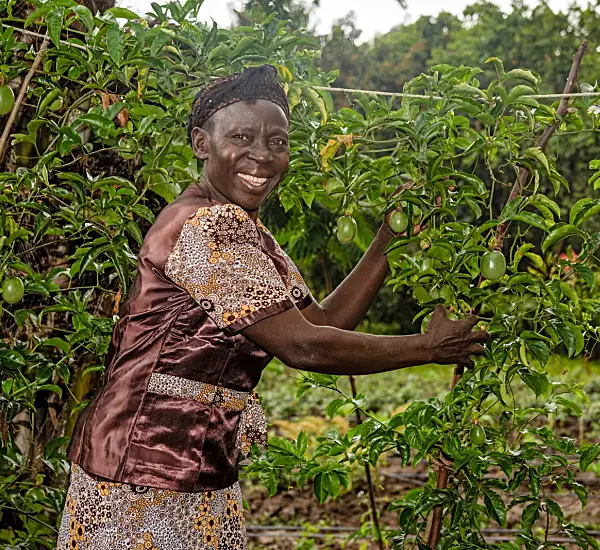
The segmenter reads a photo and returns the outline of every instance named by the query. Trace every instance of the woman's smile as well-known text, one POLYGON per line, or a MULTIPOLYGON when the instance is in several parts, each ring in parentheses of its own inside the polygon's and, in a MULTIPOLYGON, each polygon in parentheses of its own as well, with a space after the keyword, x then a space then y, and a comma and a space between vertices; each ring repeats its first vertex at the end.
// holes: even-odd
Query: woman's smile
POLYGON ((236 175, 248 183, 255 187, 261 187, 267 182, 269 178, 265 177, 257 177, 250 174, 242 173, 237 173, 236 175))

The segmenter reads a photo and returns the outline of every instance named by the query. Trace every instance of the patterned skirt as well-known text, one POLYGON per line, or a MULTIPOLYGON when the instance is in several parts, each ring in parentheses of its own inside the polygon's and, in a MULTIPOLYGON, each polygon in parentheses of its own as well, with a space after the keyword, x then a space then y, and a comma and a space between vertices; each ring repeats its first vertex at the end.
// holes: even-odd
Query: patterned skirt
POLYGON ((225 489, 211 492, 186 493, 98 480, 91 477, 77 465, 73 464, 68 492, 58 537, 57 550, 246 550, 247 546, 240 487, 237 483, 225 489))

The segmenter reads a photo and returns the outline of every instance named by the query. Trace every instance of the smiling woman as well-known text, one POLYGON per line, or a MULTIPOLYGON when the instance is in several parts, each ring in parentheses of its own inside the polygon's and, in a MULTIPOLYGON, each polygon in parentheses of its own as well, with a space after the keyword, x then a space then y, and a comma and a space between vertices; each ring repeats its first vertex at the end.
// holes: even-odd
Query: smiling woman
POLYGON ((58 550, 159 548, 163 550, 244 549, 246 543, 237 465, 254 443, 266 445, 266 422, 254 389, 266 364, 276 355, 292 367, 335 374, 370 374, 430 362, 471 364, 469 354, 481 354, 486 332, 472 332, 476 320, 448 321, 443 310, 436 311, 425 335, 389 337, 353 333, 389 271, 384 249, 395 234, 385 222, 359 264, 331 295, 319 304, 313 298, 298 269, 258 218, 258 208, 283 179, 289 163, 288 138, 289 108, 275 68, 262 65, 217 81, 197 95, 190 118, 189 135, 195 155, 204 162, 202 176, 161 213, 145 238, 138 260, 137 278, 116 325, 102 386, 79 418, 68 451, 73 467, 58 543, 58 550))

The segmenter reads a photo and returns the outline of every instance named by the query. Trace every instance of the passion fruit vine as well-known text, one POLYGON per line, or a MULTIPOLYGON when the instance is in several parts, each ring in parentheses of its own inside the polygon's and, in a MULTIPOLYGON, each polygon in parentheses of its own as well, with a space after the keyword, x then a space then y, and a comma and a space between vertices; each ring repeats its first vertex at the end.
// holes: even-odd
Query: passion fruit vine
POLYGON ((337 221, 337 237, 338 241, 342 244, 348 244, 353 241, 356 235, 357 231, 357 225, 355 220, 350 216, 341 216, 337 221))

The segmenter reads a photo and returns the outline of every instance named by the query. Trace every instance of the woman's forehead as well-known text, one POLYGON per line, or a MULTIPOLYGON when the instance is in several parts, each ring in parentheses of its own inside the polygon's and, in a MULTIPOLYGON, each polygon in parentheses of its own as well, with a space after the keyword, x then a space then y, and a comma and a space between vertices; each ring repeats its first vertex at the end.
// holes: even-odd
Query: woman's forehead
POLYGON ((211 117, 216 126, 225 129, 241 126, 258 127, 266 126, 271 129, 277 128, 287 131, 288 127, 288 122, 284 112, 279 106, 272 102, 267 100, 257 99, 259 100, 247 100, 234 103, 218 111, 211 117))

